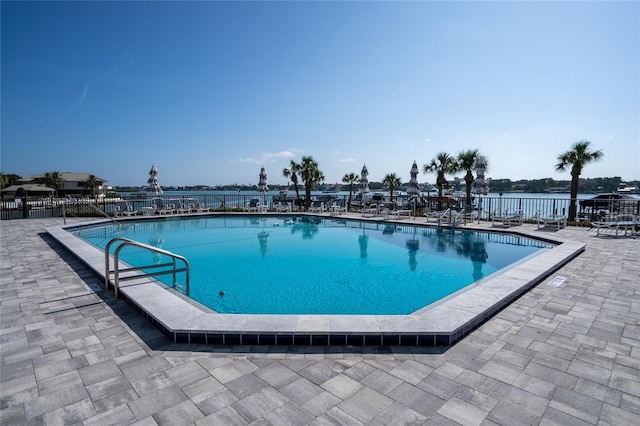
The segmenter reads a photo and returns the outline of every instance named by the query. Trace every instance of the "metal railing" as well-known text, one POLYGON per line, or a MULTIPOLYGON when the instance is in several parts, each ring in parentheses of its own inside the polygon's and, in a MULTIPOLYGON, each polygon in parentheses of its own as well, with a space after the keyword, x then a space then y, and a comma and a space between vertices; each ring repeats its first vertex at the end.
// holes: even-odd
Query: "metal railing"
MULTIPOLYGON (((242 212, 250 200, 256 198, 268 206, 269 211, 277 211, 277 206, 282 197, 272 194, 195 194, 193 195, 172 195, 153 197, 142 197, 129 195, 116 199, 81 200, 53 199, 30 197, 9 201, 0 201, 0 219, 22 219, 31 218, 62 217, 63 213, 62 208, 63 204, 67 216, 96 216, 95 207, 105 212, 111 212, 119 200, 126 200, 140 216, 145 208, 151 206, 153 198, 162 198, 167 205, 170 199, 179 199, 186 205, 197 199, 199 203, 214 212, 242 212)), ((489 221, 496 212, 521 210, 525 219, 532 221, 539 215, 561 214, 568 215, 570 198, 541 198, 519 197, 515 194, 509 194, 502 197, 489 196, 475 197, 472 202, 478 219, 489 221)), ((597 206, 588 207, 588 200, 580 198, 577 202, 577 217, 585 221, 598 220, 600 210, 617 211, 640 215, 640 199, 634 199, 605 201, 597 206)), ((426 210, 437 210, 435 197, 431 196, 426 204, 415 206, 401 197, 398 202, 415 211, 416 216, 423 216, 426 210)), ((465 205, 464 197, 444 197, 455 204, 449 207, 457 209, 465 205)), ((347 204, 348 196, 340 194, 330 196, 343 205, 347 204)), ((312 199, 329 196, 314 194, 312 199)), ((305 211, 304 207, 298 206, 294 211, 305 211)), ((296 201, 290 194, 286 199, 296 201)), ((304 204, 304 201, 291 204, 304 204)), ((354 197, 351 205, 355 205, 354 197)))
MULTIPOLYGON (((91 204, 87 204, 88 206, 99 213, 106 218, 110 220, 118 225, 119 229, 122 229, 122 224, 115 219, 111 216, 95 205, 91 204)), ((65 220, 66 218, 66 211, 64 205, 63 208, 63 213, 65 216, 65 220)))
POLYGON ((115 298, 118 298, 119 286, 120 281, 125 281, 143 278, 144 277, 157 276, 171 274, 173 275, 172 285, 173 289, 177 287, 177 274, 184 271, 186 276, 185 289, 185 294, 189 297, 190 279, 190 268, 188 260, 184 257, 156 247, 123 237, 116 237, 108 242, 104 249, 105 257, 105 290, 108 290, 111 275, 115 276, 113 281, 115 298), (167 256, 171 258, 171 262, 158 264, 153 264, 142 266, 120 269, 119 256, 121 250, 128 246, 132 246, 163 255, 167 256), (112 272, 110 266, 110 258, 109 251, 111 246, 117 242, 122 243, 114 249, 114 268, 112 272), (135 271, 143 271, 143 273, 138 273, 124 277, 120 277, 120 273, 133 272, 135 271), (172 267, 170 269, 154 272, 144 272, 144 270, 163 268, 172 267), (181 261, 185 264, 182 268, 178 268, 176 264, 177 259, 181 261))

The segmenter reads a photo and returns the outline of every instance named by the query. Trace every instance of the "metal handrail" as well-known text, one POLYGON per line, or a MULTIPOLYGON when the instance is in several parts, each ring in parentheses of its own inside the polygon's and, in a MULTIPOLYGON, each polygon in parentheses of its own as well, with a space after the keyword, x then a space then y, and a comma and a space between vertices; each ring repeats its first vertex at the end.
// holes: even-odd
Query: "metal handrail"
POLYGON ((116 223, 119 227, 120 230, 122 228, 122 224, 120 223, 111 216, 110 216, 105 212, 101 209, 95 205, 90 203, 86 203, 88 206, 96 210, 100 213, 106 218, 116 223))
POLYGON ((132 280, 147 276, 156 276, 169 274, 173 274, 173 287, 175 288, 177 284, 176 277, 178 272, 185 272, 186 279, 185 288, 186 295, 188 296, 190 292, 190 266, 188 260, 184 257, 156 247, 123 237, 116 237, 108 242, 105 248, 105 290, 108 290, 110 277, 111 275, 109 250, 112 245, 118 241, 123 242, 114 250, 114 280, 113 284, 115 297, 118 298, 119 284, 120 281, 132 280), (154 264, 143 266, 120 269, 119 262, 119 253, 125 246, 132 246, 144 249, 149 251, 168 256, 173 260, 170 263, 154 264), (152 272, 148 272, 125 277, 120 277, 120 272, 140 271, 144 269, 162 268, 171 266, 171 270, 152 272), (184 267, 180 268, 176 267, 176 260, 180 260, 184 263, 184 267))

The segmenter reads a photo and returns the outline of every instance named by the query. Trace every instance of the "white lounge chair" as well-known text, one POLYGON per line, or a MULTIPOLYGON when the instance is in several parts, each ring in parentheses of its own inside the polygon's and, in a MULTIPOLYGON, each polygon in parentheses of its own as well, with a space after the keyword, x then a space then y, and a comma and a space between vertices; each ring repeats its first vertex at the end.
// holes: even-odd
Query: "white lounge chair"
POLYGON ((173 208, 167 204, 165 204, 164 200, 161 198, 153 198, 152 201, 152 208, 154 208, 154 212, 156 212, 162 215, 169 214, 173 214, 173 208))
POLYGON ((290 213, 292 212, 292 208, 291 203, 285 202, 283 203, 277 203, 276 206, 276 210, 279 212, 283 212, 290 213))
POLYGON ((250 212, 267 212, 267 205, 265 204, 261 204, 260 200, 256 198, 255 199, 251 199, 246 205, 244 209, 245 211, 250 212))
POLYGON ((316 201, 315 200, 309 208, 309 212, 316 213, 322 213, 325 211, 325 207, 324 202, 316 201))
POLYGON ((603 219, 604 220, 592 222, 592 225, 596 227, 597 231, 596 235, 599 235, 601 228, 611 228, 615 229, 616 238, 619 234, 619 230, 624 228, 624 235, 627 236, 628 230, 634 230, 638 227, 640 227, 640 216, 636 217, 631 214, 619 214, 621 215, 608 216, 603 219))
POLYGON ((510 212, 505 210, 498 212, 497 210, 492 217, 492 226, 497 222, 502 222, 502 224, 508 227, 512 226, 512 224, 517 224, 521 225, 524 219, 522 211, 518 210, 510 212))
POLYGON ((189 213, 190 211, 181 200, 177 199, 169 199, 169 204, 177 214, 189 213))
POLYGON ((334 214, 338 214, 338 215, 342 214, 346 214, 346 207, 342 206, 335 202, 334 202, 331 207, 330 209, 333 215, 334 214))
POLYGON ((378 213, 378 209, 377 205, 370 205, 361 208, 360 211, 362 215, 362 217, 373 216, 374 216, 378 213))
POLYGON ((545 228, 550 225, 556 225, 558 231, 562 225, 562 227, 567 227, 567 219, 568 219, 566 215, 557 214, 541 215, 538 212, 538 216, 537 225, 540 230, 541 226, 545 228))
POLYGON ((188 202, 190 211, 198 213, 209 211, 210 209, 203 204, 200 203, 199 199, 195 198, 190 198, 186 201, 188 202))
POLYGON ((389 203, 385 203, 379 206, 380 213, 384 216, 385 219, 391 217, 399 220, 404 214, 407 218, 411 214, 412 210, 406 209, 401 209, 399 205, 390 201, 389 203))
POLYGON ((431 222, 435 222, 439 225, 443 223, 448 223, 453 214, 450 208, 442 211, 429 211, 425 213, 427 223, 431 222))
POLYGON ((466 225, 468 221, 471 222, 475 219, 475 214, 472 205, 467 205, 460 210, 456 212, 452 212, 449 222, 454 226, 459 223, 466 225))
POLYGON ((125 200, 121 200, 123 201, 118 201, 115 203, 114 210, 114 216, 131 216, 137 214, 137 213, 130 204, 125 200))

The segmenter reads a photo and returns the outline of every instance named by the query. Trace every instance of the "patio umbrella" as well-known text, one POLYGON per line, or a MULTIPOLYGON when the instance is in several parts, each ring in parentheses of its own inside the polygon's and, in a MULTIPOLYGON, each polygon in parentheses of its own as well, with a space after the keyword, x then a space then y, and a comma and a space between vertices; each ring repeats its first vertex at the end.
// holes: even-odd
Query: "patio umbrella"
POLYGON ((370 192, 369 186, 369 182, 367 177, 369 173, 366 167, 365 163, 361 171, 360 184, 361 186, 360 191, 363 204, 364 202, 364 198, 365 194, 370 192))
MULTIPOLYGON (((477 161, 475 170, 476 172, 476 178, 472 184, 472 188, 471 193, 478 195, 487 195, 489 191, 489 186, 484 176, 486 168, 486 164, 484 159, 481 155, 477 161)), ((478 208, 478 220, 479 222, 482 209, 482 199, 483 198, 479 197, 478 208)))
POLYGON ((472 193, 479 195, 487 195, 489 191, 489 186, 484 176, 486 168, 486 164, 483 158, 479 157, 475 168, 476 174, 476 178, 472 185, 472 193))
POLYGON ((416 161, 415 160, 410 171, 411 178, 409 183, 409 187, 407 189, 407 194, 413 197, 413 201, 414 219, 416 215, 415 209, 416 211, 416 204, 417 198, 421 193, 421 188, 417 180, 417 176, 419 171, 416 161))
MULTIPOLYGON (((262 167, 260 171, 259 178, 259 182, 257 186, 257 189, 259 193, 266 194, 269 190, 267 183, 267 175, 264 167, 262 167)), ((266 196, 264 196, 265 200, 264 201, 266 205, 266 196)))
POLYGON ((156 166, 154 162, 149 172, 148 186, 146 192, 151 195, 159 195, 163 193, 158 181, 158 171, 156 166))
POLYGON ((419 171, 416 161, 415 160, 410 171, 411 178, 406 192, 410 195, 419 195, 421 192, 421 188, 417 180, 417 176, 419 171))

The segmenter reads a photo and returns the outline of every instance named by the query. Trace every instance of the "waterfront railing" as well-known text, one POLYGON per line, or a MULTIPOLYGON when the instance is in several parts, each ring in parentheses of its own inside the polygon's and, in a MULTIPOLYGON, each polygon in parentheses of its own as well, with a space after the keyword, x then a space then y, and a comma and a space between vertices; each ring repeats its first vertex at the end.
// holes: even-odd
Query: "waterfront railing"
MULTIPOLYGON (((37 197, 27 197, 6 201, 0 201, 0 220, 34 218, 67 217, 97 217, 96 208, 114 216, 117 201, 127 200, 134 210, 141 213, 145 207, 151 207, 152 197, 143 197, 126 195, 119 198, 79 199, 57 199, 37 197)), ((491 220, 495 213, 521 211, 526 221, 536 221, 538 216, 561 215, 568 215, 571 200, 567 198, 537 198, 510 196, 495 197, 491 196, 474 196, 472 206, 478 220, 491 220)), ((268 210, 275 212, 278 202, 286 201, 294 205, 293 212, 304 211, 304 194, 299 201, 290 195, 284 200, 279 195, 267 194, 248 194, 201 194, 190 196, 178 196, 174 195, 160 196, 166 204, 170 204, 169 200, 179 199, 187 206, 197 200, 203 206, 214 212, 242 212, 251 199, 257 199, 268 206, 268 210)), ((596 207, 586 207, 585 198, 577 201, 577 221, 588 222, 599 220, 603 214, 614 213, 624 213, 640 215, 640 199, 613 199, 599 203, 596 207)), ((436 208, 433 202, 434 197, 429 197, 430 204, 414 203, 405 197, 397 200, 400 207, 415 211, 415 217, 423 217, 426 212, 436 208)), ((343 206, 347 205, 348 195, 313 195, 313 199, 323 198, 327 206, 335 202, 343 206)), ((464 197, 453 199, 459 209, 465 205, 464 197)))

